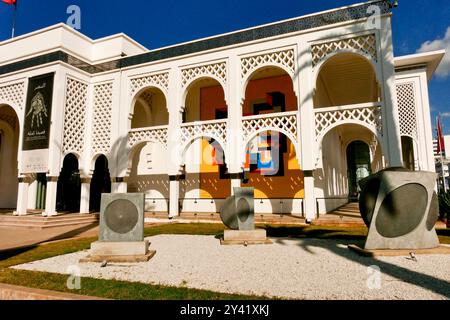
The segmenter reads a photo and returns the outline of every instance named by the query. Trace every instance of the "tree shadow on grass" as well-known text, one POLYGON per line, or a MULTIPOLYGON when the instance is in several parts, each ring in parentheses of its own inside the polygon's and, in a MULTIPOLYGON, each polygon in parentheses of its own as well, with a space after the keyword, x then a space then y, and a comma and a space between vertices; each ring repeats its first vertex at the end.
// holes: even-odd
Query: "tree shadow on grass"
POLYGON ((24 253, 29 251, 37 247, 36 243, 32 245, 29 245, 21 247, 9 249, 1 251, 0 252, 0 261, 2 261, 13 257, 24 253))

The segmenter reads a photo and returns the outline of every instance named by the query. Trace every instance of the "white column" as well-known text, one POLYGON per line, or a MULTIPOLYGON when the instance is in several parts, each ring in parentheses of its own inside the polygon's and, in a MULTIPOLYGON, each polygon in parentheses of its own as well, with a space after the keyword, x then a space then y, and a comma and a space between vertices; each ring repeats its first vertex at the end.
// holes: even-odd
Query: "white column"
POLYGON ((381 81, 383 88, 384 98, 383 109, 383 124, 384 146, 389 150, 383 150, 388 156, 389 167, 402 167, 403 165, 401 141, 399 125, 399 118, 395 82, 395 76, 394 57, 392 39, 392 31, 390 18, 387 18, 380 34, 382 65, 383 78, 381 81))
POLYGON ((28 192, 29 184, 26 180, 26 178, 19 178, 18 192, 17 203, 17 207, 15 213, 14 211, 14 215, 20 215, 18 216, 27 215, 28 197, 28 192))
POLYGON ((317 150, 316 146, 315 123, 315 118, 313 98, 315 85, 313 78, 312 57, 309 43, 305 42, 299 42, 299 51, 300 53, 298 63, 300 67, 298 71, 298 81, 293 84, 299 86, 298 95, 298 102, 300 110, 300 123, 299 138, 301 142, 301 147, 302 153, 299 158, 304 175, 304 196, 303 204, 306 221, 312 221, 315 217, 315 202, 314 171, 316 168, 316 157, 315 150, 317 150))
POLYGON ((38 182, 39 181, 35 180, 33 182, 29 184, 28 193, 28 209, 36 209, 36 204, 37 192, 38 182))
POLYGON ((303 207, 304 209, 305 219, 309 222, 316 218, 316 203, 314 195, 315 184, 314 183, 314 178, 312 175, 312 170, 311 172, 311 176, 306 176, 305 174, 304 181, 304 192, 305 194, 303 207))
POLYGON ((57 108, 64 106, 65 102, 66 82, 66 70, 64 66, 60 66, 56 68, 53 92, 53 105, 51 117, 51 124, 48 155, 49 156, 48 165, 49 172, 47 176, 45 211, 41 214, 44 216, 53 216, 57 214, 56 209, 57 185, 58 177, 62 168, 63 156, 62 150, 64 131, 64 112, 61 112, 62 108, 57 108))
POLYGON ((121 178, 120 177, 116 178, 112 178, 111 193, 127 193, 128 189, 127 183, 125 178, 121 178))
POLYGON ((419 120, 423 125, 419 127, 419 135, 421 143, 421 154, 419 154, 419 158, 424 165, 419 169, 434 172, 435 170, 435 166, 433 146, 433 127, 431 117, 429 97, 428 84, 426 70, 422 71, 420 77, 420 93, 419 88, 415 88, 416 92, 415 95, 421 98, 421 104, 419 101, 419 106, 421 106, 418 111, 419 111, 419 120))
POLYGON ((170 194, 169 199, 169 217, 174 217, 179 216, 179 193, 180 183, 177 176, 170 176, 169 189, 170 194))
POLYGON ((45 212, 43 212, 43 216, 53 216, 57 214, 56 209, 57 186, 57 181, 58 177, 47 177, 46 199, 45 212))
POLYGON ((234 188, 242 187, 241 186, 241 180, 240 173, 232 173, 231 176, 230 181, 231 179, 231 195, 234 195, 234 188))
POLYGON ((183 89, 181 85, 181 74, 177 66, 171 69, 169 76, 169 84, 168 101, 169 119, 167 149, 168 155, 167 172, 169 179, 169 197, 168 212, 169 218, 179 216, 180 212, 179 208, 180 188, 180 176, 182 165, 184 162, 182 158, 182 146, 181 131, 182 117, 181 108, 185 105, 185 101, 183 101, 183 89))
POLYGON ((89 213, 90 197, 90 185, 91 179, 89 178, 82 178, 81 190, 80 203, 80 213, 89 213))
MULTIPOLYGON (((241 73, 240 58, 235 55, 229 57, 228 89, 227 101, 228 107, 227 136, 226 161, 228 172, 236 176, 241 172, 244 158, 244 150, 242 132, 242 110, 241 103, 245 97, 243 95, 243 91, 241 80, 241 73)), ((231 182, 232 186, 241 187, 240 180, 234 177, 231 182)), ((233 194, 233 188, 230 193, 233 194)))

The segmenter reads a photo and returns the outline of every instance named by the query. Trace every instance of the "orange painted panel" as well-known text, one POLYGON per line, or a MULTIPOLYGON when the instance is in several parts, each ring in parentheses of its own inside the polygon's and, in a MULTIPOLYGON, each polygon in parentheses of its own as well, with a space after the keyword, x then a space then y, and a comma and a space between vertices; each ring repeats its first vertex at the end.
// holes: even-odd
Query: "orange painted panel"
POLYGON ((210 199, 225 198, 231 195, 231 181, 228 179, 220 179, 220 175, 219 166, 216 162, 216 157, 217 151, 213 147, 206 139, 202 139, 202 155, 200 167, 200 179, 199 183, 200 187, 200 197, 203 199, 210 199))
POLYGON ((285 165, 284 176, 280 177, 276 176, 263 176, 258 173, 250 173, 249 182, 246 184, 242 184, 243 187, 255 187, 255 198, 304 198, 304 175, 296 158, 295 146, 287 139, 288 147, 288 152, 284 153, 283 157, 285 165))
POLYGON ((243 108, 243 114, 251 114, 251 105, 253 101, 261 99, 266 99, 266 94, 270 92, 280 92, 284 93, 285 97, 286 111, 297 111, 297 98, 293 89, 293 85, 292 80, 289 75, 280 76, 254 80, 250 81, 247 86, 246 91, 246 95, 243 108))
POLYGON ((222 86, 215 86, 209 87, 201 88, 200 93, 200 112, 201 120, 205 121, 210 120, 214 120, 216 116, 216 109, 226 109, 227 107, 224 96, 224 92, 222 86))

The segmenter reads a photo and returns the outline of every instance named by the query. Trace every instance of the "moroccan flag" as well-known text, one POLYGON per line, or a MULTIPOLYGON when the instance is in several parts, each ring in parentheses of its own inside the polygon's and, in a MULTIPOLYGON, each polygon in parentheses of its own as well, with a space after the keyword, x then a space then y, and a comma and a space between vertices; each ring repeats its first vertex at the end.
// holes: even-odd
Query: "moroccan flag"
POLYGON ((441 119, 440 117, 438 118, 437 127, 438 134, 437 141, 437 153, 445 152, 445 147, 443 134, 442 130, 441 119))
POLYGON ((11 5, 15 5, 17 4, 17 0, 1 0, 5 3, 11 5))

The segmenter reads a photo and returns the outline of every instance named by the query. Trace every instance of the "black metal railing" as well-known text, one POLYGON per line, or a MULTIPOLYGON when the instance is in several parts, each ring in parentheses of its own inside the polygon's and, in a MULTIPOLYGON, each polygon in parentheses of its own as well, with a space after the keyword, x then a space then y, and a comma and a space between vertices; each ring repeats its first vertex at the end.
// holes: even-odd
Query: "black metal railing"
POLYGON ((146 212, 156 213, 157 212, 165 212, 163 211, 169 212, 170 200, 169 198, 159 198, 145 197, 145 202, 146 212), (164 202, 166 206, 166 210, 162 211, 160 210, 150 210, 146 209, 148 208, 147 206, 149 203, 154 204, 161 203, 159 202, 164 202))
POLYGON ((320 200, 325 200, 323 201, 330 200, 344 200, 348 202, 346 203, 349 203, 356 200, 357 202, 358 198, 353 197, 349 197, 337 196, 335 197, 326 197, 316 198, 316 217, 319 218, 320 214, 320 200))
MULTIPOLYGON (((301 201, 300 209, 300 213, 304 218, 305 214, 304 203, 303 198, 254 198, 255 204, 255 213, 260 213, 256 208, 259 204, 260 205, 267 203, 271 205, 272 210, 272 214, 287 214, 298 213, 293 210, 293 205, 294 201, 301 201), (276 204, 279 204, 279 208, 278 212, 273 212, 273 208, 274 208, 276 204)), ((219 202, 227 200, 224 198, 214 198, 210 199, 206 198, 179 198, 179 207, 180 213, 185 212, 190 212, 194 214, 203 213, 207 212, 203 210, 198 205, 207 203, 215 205, 214 213, 220 213, 221 205, 223 205, 219 202), (192 206, 185 205, 186 201, 190 202, 194 205, 192 206), (188 207, 188 209, 184 208, 188 207)), ((206 211, 211 213, 211 209, 206 211)))

